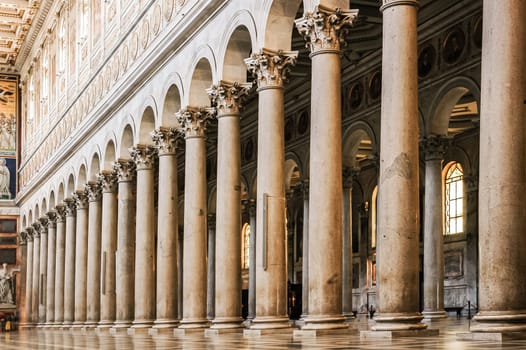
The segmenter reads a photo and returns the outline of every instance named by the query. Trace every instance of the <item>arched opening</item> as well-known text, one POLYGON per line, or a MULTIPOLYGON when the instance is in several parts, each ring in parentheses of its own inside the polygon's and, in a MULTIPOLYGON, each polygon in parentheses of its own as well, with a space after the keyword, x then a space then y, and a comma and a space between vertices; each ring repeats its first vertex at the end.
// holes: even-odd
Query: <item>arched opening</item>
POLYGON ((85 185, 87 182, 87 173, 86 168, 84 164, 82 164, 79 170, 78 176, 77 179, 77 183, 75 189, 77 191, 84 191, 85 185))
POLYGON ((61 182, 59 185, 58 189, 57 204, 61 204, 61 203, 64 199, 64 195, 65 191, 64 188, 64 184, 61 182))
POLYGON ((75 179, 73 174, 70 174, 68 178, 67 189, 66 194, 66 198, 71 198, 71 197, 75 190, 75 179))
POLYGON ((97 181, 98 179, 97 177, 100 172, 100 167, 99 154, 95 153, 92 158, 90 166, 89 178, 88 181, 93 182, 97 181))
POLYGON ((248 30, 245 26, 240 26, 235 29, 230 38, 225 54, 223 69, 223 80, 242 83, 246 81, 247 77, 247 70, 244 61, 249 56, 252 49, 252 41, 248 30))
POLYGON ((176 85, 172 85, 168 90, 165 99, 163 111, 162 116, 162 126, 167 127, 177 127, 179 124, 175 115, 181 108, 181 99, 178 87, 176 85))
POLYGON ((129 159, 130 157, 129 150, 133 145, 133 132, 132 128, 128 123, 124 129, 122 134, 119 152, 119 157, 125 159, 129 159))
POLYGON ((54 209, 56 205, 55 194, 56 193, 52 190, 50 194, 49 201, 49 209, 50 211, 54 209))
POLYGON ((155 115, 152 107, 148 106, 144 111, 142 116, 141 121, 139 128, 139 133, 138 144, 148 145, 153 143, 152 139, 151 134, 155 127, 155 115))
POLYGON ((48 211, 46 198, 44 198, 42 199, 42 203, 41 205, 42 211, 41 215, 44 216, 45 216, 48 211))
POLYGON ((206 92, 206 89, 210 88, 212 84, 212 70, 210 62, 205 58, 201 58, 198 62, 193 73, 190 88, 189 105, 195 107, 205 107, 210 106, 210 101, 209 97, 206 92))
POLYGON ((110 140, 106 146, 106 149, 104 155, 104 159, 103 168, 104 170, 108 170, 112 169, 113 165, 113 164, 116 160, 116 154, 115 145, 113 141, 114 140, 110 140))

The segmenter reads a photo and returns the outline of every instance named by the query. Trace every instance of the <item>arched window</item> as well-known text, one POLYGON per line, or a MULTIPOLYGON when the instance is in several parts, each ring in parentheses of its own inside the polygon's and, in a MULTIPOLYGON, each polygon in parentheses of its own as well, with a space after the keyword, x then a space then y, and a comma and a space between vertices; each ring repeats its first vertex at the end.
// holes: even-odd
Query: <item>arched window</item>
POLYGON ((371 203, 371 241, 371 248, 376 248, 377 228, 377 202, 378 190, 378 186, 375 186, 375 187, 372 194, 371 203))
POLYGON ((247 222, 243 227, 242 234, 242 269, 248 269, 250 264, 249 256, 250 248, 250 230, 251 230, 250 226, 247 222))
POLYGON ((445 235, 460 233, 464 231, 463 227, 464 221, 464 205, 463 200, 464 196, 463 181, 464 173, 461 164, 457 162, 452 162, 445 170, 445 235))

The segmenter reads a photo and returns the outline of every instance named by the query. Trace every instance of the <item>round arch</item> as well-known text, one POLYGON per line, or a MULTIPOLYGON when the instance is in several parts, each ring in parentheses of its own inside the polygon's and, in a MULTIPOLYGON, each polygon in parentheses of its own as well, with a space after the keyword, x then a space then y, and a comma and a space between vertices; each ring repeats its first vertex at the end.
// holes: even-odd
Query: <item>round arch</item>
POLYGON ((195 107, 202 107, 210 105, 209 95, 205 91, 211 87, 212 83, 217 80, 215 55, 210 47, 206 45, 201 47, 197 52, 195 58, 192 63, 192 73, 189 85, 188 105, 195 107))
POLYGON ((139 123, 138 131, 138 137, 135 144, 139 144, 148 145, 153 143, 151 133, 155 128, 156 122, 157 108, 154 99, 150 96, 147 102, 144 106, 139 123))

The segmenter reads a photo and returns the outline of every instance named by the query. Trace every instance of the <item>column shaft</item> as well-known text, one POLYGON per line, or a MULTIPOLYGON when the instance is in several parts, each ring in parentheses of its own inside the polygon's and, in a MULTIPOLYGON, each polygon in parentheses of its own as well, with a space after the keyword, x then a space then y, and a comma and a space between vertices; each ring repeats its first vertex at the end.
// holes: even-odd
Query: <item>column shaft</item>
POLYGON ((76 232, 76 209, 74 200, 69 198, 64 200, 66 207, 66 232, 65 237, 66 243, 65 247, 64 292, 64 306, 63 325, 67 327, 72 325, 74 320, 75 306, 75 260, 76 232))
POLYGON ((85 191, 76 191, 75 196, 77 204, 76 221, 75 262, 74 311, 74 327, 83 327, 87 316, 87 278, 88 246, 88 240, 89 218, 87 197, 85 191))
POLYGON ((134 165, 132 161, 122 160, 116 163, 114 167, 118 174, 118 205, 117 228, 116 276, 116 319, 114 328, 126 328, 130 326, 133 318, 134 302, 134 272, 135 268, 134 264, 135 258, 135 196, 133 192, 135 185, 132 181, 134 174, 134 165))
POLYGON ((418 174, 419 170, 418 137, 418 95, 417 72, 417 1, 384 1, 383 12, 383 47, 381 129, 379 191, 378 215, 377 280, 378 285, 376 325, 371 329, 381 331, 392 331, 410 329, 423 329, 427 326, 419 321, 423 318, 419 312, 419 205, 418 174))
POLYGON ((25 325, 29 326, 33 324, 32 315, 32 298, 33 290, 32 286, 33 278, 33 254, 34 256, 33 247, 34 243, 33 242, 32 232, 28 232, 33 229, 28 229, 27 255, 27 259, 26 268, 27 266, 26 275, 26 291, 25 289, 26 306, 25 325))
POLYGON ((39 311, 38 313, 39 307, 40 297, 39 293, 40 279, 40 241, 40 236, 39 227, 35 228, 33 243, 33 266, 32 281, 31 312, 31 321, 35 324, 39 322, 39 317, 38 319, 39 311))
POLYGON ((64 283, 65 261, 66 235, 66 221, 65 212, 63 206, 60 205, 56 207, 58 215, 57 219, 56 236, 56 253, 55 268, 56 266, 55 275, 55 300, 54 319, 55 325, 60 325, 64 320, 64 296, 65 292, 64 283))
POLYGON ((56 214, 53 212, 49 212, 48 215, 49 220, 48 229, 47 266, 46 296, 46 324, 49 325, 53 324, 55 316, 54 317, 55 305, 55 287, 56 255, 56 214))
POLYGON ((100 311, 100 320, 98 328, 107 328, 112 326, 115 321, 116 315, 116 261, 117 239, 117 188, 116 183, 117 179, 115 173, 110 171, 104 171, 98 175, 103 187, 102 200, 101 237, 101 258, 100 256, 101 276, 100 311))
POLYGON ((40 220, 41 224, 40 245, 40 262, 39 291, 38 314, 38 320, 39 326, 43 326, 46 321, 46 303, 47 295, 46 291, 47 271, 47 262, 48 264, 47 255, 48 237, 47 218, 43 217, 40 220))
POLYGON ((302 319, 304 320, 308 314, 309 290, 309 224, 309 184, 307 180, 303 184, 303 241, 302 264, 302 319))
POLYGON ((85 327, 96 327, 100 319, 100 314, 101 298, 100 294, 101 280, 101 236, 102 214, 101 188, 99 183, 93 182, 89 182, 86 186, 86 191, 89 199, 88 222, 88 241, 87 274, 87 313, 85 327))
POLYGON ((249 248, 249 279, 248 302, 248 319, 253 320, 256 315, 256 209, 255 200, 251 199, 249 201, 249 223, 250 227, 249 248))
POLYGON ((525 155, 526 141, 525 131, 526 109, 526 73, 524 66, 526 59, 526 24, 523 17, 526 12, 526 2, 522 0, 513 0, 498 2, 485 0, 483 4, 483 34, 481 92, 479 213, 479 284, 479 314, 475 317, 476 323, 471 325, 471 332, 495 332, 526 331, 526 288, 522 287, 526 285, 526 257, 524 250, 526 239, 524 232, 526 225, 526 203, 523 198, 526 191, 525 155))
POLYGON ((352 301, 353 297, 352 292, 352 267, 353 263, 352 260, 353 256, 352 241, 352 174, 350 179, 344 180, 343 197, 343 228, 342 232, 343 236, 343 251, 342 255, 343 261, 343 265, 342 272, 343 276, 342 283, 342 307, 343 315, 347 321, 353 317, 353 305, 352 301))
POLYGON ((215 230, 216 228, 216 224, 215 215, 209 213, 208 218, 208 238, 207 253, 208 251, 207 260, 207 319, 211 321, 215 316, 215 304, 216 282, 216 234, 215 230))
POLYGON ((136 225, 135 266, 135 290, 134 319, 132 328, 150 328, 155 318, 155 240, 156 227, 155 225, 154 192, 153 149, 147 146, 140 145, 132 149, 131 153, 136 163, 137 173, 137 199, 136 206, 137 210, 136 225))

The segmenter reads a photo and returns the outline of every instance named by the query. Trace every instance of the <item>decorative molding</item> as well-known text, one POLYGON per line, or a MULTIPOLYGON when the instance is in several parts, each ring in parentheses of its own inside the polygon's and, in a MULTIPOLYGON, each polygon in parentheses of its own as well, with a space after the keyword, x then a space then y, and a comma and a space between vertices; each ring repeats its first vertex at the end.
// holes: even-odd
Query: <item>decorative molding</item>
POLYGON ((287 80, 287 76, 291 69, 296 63, 298 51, 275 51, 263 48, 258 52, 253 53, 250 57, 244 60, 248 70, 253 76, 257 78, 258 86, 259 90, 267 88, 282 88, 287 80))
POLYGON ((311 56, 318 53, 330 51, 339 52, 341 47, 347 46, 345 40, 349 31, 358 15, 358 10, 343 10, 339 8, 333 9, 320 5, 315 7, 313 12, 306 12, 304 17, 299 19, 295 20, 296 27, 307 43, 306 46, 311 50, 311 56))

